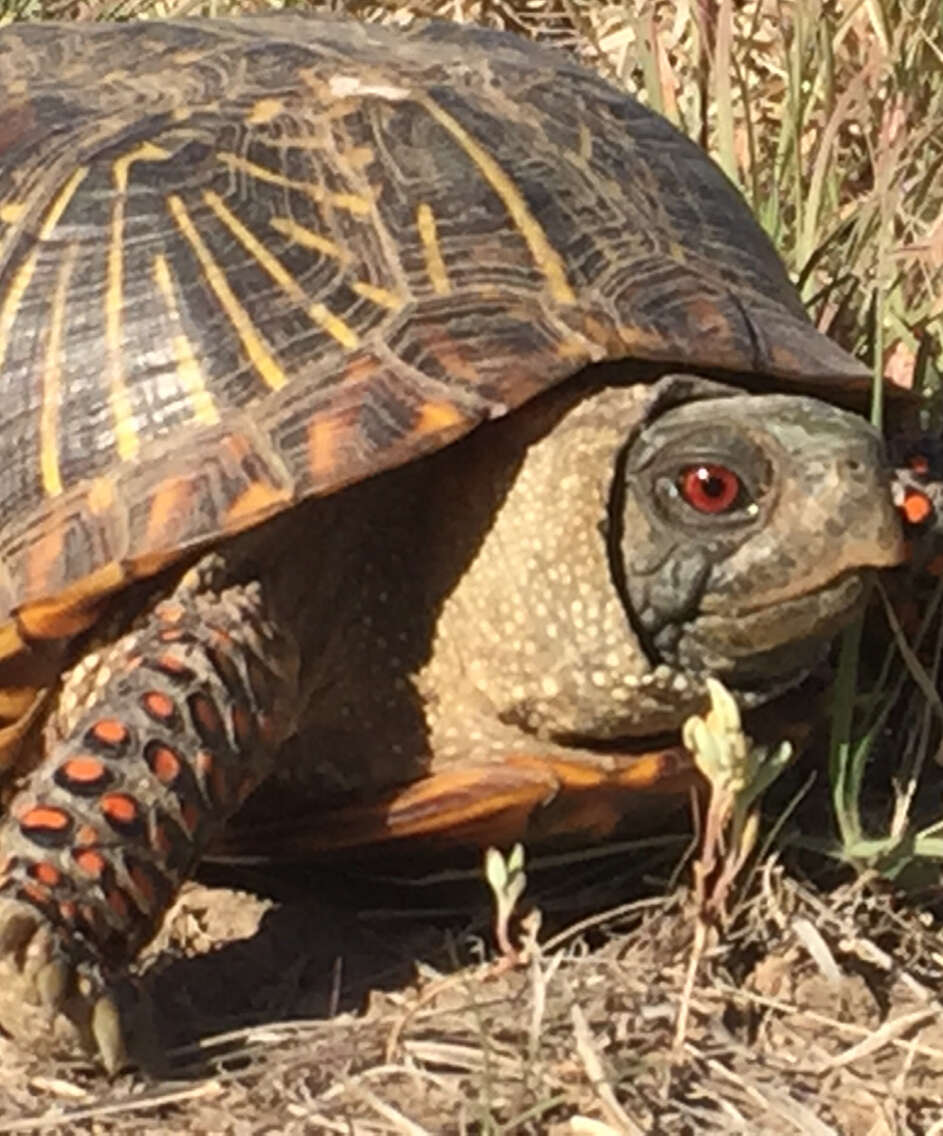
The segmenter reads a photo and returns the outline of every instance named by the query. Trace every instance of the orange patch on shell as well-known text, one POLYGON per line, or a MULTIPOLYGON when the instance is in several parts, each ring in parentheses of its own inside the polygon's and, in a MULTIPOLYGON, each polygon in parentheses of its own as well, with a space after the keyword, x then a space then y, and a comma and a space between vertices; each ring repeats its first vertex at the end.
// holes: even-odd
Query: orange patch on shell
POLYGON ((230 505, 225 514, 225 525, 228 530, 240 530, 253 522, 278 511, 291 501, 292 493, 288 490, 261 482, 253 482, 230 505))
POLYGON ((0 688, 0 718, 9 721, 18 720, 28 713, 36 700, 38 692, 35 687, 21 686, 0 688))
POLYGON ((449 338, 443 339, 425 335, 424 339, 426 345, 449 376, 457 378, 475 385, 481 377, 472 363, 462 356, 459 344, 454 340, 449 338))
POLYGON ((337 418, 317 418, 310 423, 307 433, 307 450, 308 468, 315 486, 321 484, 327 480, 338 466, 338 453, 341 439, 348 428, 337 418))
POLYGON ((17 654, 25 649, 25 643, 15 622, 11 621, 0 627, 0 659, 5 659, 17 654))
POLYGON ((168 548, 175 544, 175 535, 180 525, 182 518, 186 517, 193 491, 193 483, 189 478, 169 478, 158 485, 152 494, 148 518, 143 540, 143 548, 148 549, 168 548))
POLYGON ((463 423, 464 419, 461 413, 453 404, 442 401, 427 401, 420 407, 415 428, 421 434, 431 434, 457 427, 463 423))
POLYGON ((67 638, 87 629, 97 618, 99 601, 125 583, 128 575, 118 562, 110 562, 58 592, 55 599, 31 603, 18 612, 18 621, 24 632, 31 638, 40 639, 67 638))

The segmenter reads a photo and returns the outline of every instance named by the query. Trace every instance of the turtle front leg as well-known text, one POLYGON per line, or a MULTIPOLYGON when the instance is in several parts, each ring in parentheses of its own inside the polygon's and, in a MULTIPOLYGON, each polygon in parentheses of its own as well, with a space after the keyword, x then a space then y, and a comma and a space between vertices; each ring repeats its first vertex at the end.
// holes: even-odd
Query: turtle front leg
POLYGON ((112 1071, 126 1061, 122 1031, 111 989, 125 967, 156 931, 182 882, 192 873, 208 842, 271 768, 276 751, 293 727, 299 660, 294 639, 275 624, 261 582, 231 585, 220 555, 201 560, 171 593, 110 647, 87 658, 68 677, 45 733, 44 757, 12 800, 0 827, 0 955, 7 957, 19 979, 13 999, 8 977, 4 977, 6 1014, 22 1020, 0 1021, 19 1040, 36 1043, 33 1014, 18 1010, 24 996, 55 1014, 62 1011, 112 1071))

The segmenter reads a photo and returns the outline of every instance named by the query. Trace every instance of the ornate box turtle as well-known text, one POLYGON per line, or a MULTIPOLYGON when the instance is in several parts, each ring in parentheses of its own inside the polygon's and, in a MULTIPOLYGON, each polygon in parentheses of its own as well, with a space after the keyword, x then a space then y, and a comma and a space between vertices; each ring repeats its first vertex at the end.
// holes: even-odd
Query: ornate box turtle
POLYGON ((251 793, 258 823, 245 837, 276 856, 431 832, 467 842, 611 830, 634 796, 689 785, 690 768, 679 745, 652 745, 703 704, 705 675, 718 676, 748 708, 799 682, 861 602, 870 570, 899 563, 903 544, 879 437, 861 418, 821 400, 862 384, 863 368, 811 326, 774 250, 733 188, 705 155, 663 120, 564 56, 501 33, 440 23, 402 30, 282 16, 233 21, 11 26, 0 32, 0 603, 5 814, 0 826, 0 942, 25 990, 71 1018, 112 1069, 124 1060, 112 984, 154 930, 179 886, 251 793))

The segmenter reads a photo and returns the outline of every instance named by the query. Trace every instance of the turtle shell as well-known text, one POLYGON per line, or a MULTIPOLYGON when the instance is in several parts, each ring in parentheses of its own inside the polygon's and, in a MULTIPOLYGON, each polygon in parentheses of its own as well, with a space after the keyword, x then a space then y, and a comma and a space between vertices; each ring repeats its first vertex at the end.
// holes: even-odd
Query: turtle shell
POLYGON ((700 149, 657 115, 561 54, 495 31, 435 22, 405 31, 326 19, 280 16, 247 20, 9 25, 0 38, 0 658, 30 641, 66 638, 90 624, 102 597, 196 548, 244 529, 312 494, 324 494, 435 449, 599 360, 638 359, 777 381, 818 382, 824 394, 864 379, 862 367, 812 327, 775 251, 735 189, 700 149))

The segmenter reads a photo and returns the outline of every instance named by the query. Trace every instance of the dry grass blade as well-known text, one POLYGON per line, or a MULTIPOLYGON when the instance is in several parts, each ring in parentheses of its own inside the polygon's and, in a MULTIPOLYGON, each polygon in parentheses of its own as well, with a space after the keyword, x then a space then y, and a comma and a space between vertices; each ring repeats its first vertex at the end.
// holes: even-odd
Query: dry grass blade
POLYGON ((571 1008, 571 1017, 577 1053, 582 1063, 591 1086, 599 1098, 600 1104, 608 1120, 625 1136, 644 1136, 644 1132, 625 1112, 617 1100, 612 1087, 606 1077, 601 1060, 594 1046, 591 1032, 583 1012, 578 1004, 574 1003, 571 1008))

